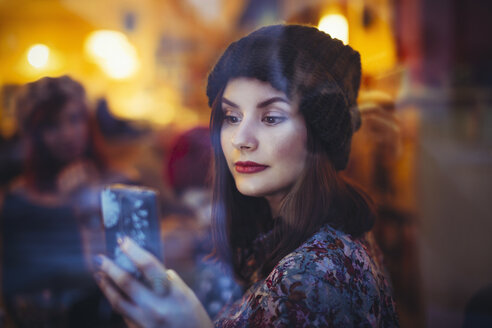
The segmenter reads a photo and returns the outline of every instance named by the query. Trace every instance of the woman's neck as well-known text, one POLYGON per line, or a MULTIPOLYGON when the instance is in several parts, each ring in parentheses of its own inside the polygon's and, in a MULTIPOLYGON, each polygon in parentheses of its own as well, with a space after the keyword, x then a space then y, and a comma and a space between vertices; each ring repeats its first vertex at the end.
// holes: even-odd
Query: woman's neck
POLYGON ((284 194, 274 194, 276 195, 265 196, 266 201, 267 200, 270 207, 271 213, 273 218, 275 218, 279 217, 280 213, 280 209, 282 201, 285 196, 284 194))

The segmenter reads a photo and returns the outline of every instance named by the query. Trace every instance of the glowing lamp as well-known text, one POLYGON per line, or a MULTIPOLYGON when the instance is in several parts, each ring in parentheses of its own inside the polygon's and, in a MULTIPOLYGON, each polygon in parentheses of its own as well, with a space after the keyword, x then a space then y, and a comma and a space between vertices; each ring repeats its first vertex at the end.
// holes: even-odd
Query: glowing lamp
POLYGON ((34 67, 35 68, 39 69, 43 68, 47 66, 50 53, 49 49, 46 45, 42 44, 35 44, 28 49, 27 55, 27 59, 30 65, 34 67))
POLYGON ((86 51, 88 54, 107 75, 115 79, 124 79, 132 76, 138 69, 139 63, 135 47, 132 45, 124 34, 116 31, 106 30, 99 30, 90 34, 86 41, 85 46, 86 51))
POLYGON ((341 40, 345 44, 347 44, 349 39, 349 31, 348 22, 344 15, 340 14, 330 14, 323 16, 320 20, 318 25, 318 29, 328 34, 332 37, 341 40))

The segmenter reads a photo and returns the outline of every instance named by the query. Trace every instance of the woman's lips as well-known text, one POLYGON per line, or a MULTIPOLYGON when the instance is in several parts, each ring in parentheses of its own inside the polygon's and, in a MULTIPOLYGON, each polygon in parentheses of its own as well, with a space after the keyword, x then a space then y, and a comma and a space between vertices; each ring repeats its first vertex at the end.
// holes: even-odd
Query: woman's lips
POLYGON ((268 168, 268 166, 256 163, 257 162, 246 161, 248 162, 236 162, 235 164, 235 168, 238 173, 246 173, 248 174, 260 172, 268 168))

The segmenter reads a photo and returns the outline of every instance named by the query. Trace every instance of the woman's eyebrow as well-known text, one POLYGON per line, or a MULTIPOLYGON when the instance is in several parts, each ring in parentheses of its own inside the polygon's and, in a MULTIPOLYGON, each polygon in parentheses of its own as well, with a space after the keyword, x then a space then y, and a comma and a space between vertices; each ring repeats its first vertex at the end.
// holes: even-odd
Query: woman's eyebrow
MULTIPOLYGON (((263 108, 268 106, 273 103, 278 102, 283 102, 289 104, 290 104, 289 100, 286 99, 286 98, 278 96, 276 96, 263 101, 259 103, 258 103, 257 107, 259 108, 263 108)), ((222 102, 225 104, 230 106, 234 108, 239 108, 239 106, 233 102, 224 97, 222 97, 222 102)))
POLYGON ((257 105, 257 107, 262 108, 266 107, 271 104, 277 102, 283 102, 289 104, 291 103, 286 99, 283 97, 276 96, 278 97, 273 97, 261 102, 257 105))
POLYGON ((222 102, 230 106, 235 108, 239 108, 239 106, 233 102, 224 97, 222 97, 222 102))

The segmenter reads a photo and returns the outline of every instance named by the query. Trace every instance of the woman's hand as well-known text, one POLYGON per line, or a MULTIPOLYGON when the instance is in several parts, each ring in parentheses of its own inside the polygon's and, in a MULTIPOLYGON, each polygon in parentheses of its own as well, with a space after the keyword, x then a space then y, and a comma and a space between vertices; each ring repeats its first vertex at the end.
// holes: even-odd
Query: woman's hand
POLYGON ((96 260, 99 272, 95 276, 99 286, 115 310, 122 314, 130 326, 145 327, 214 327, 201 303, 190 289, 173 270, 168 270, 153 256, 141 248, 129 238, 125 238, 120 246, 122 250, 140 271, 146 280, 153 289, 146 286, 105 256, 99 255, 96 260))
POLYGON ((83 188, 90 184, 96 180, 98 176, 98 172, 96 168, 92 162, 88 161, 78 161, 71 164, 66 167, 58 174, 56 183, 58 190, 61 194, 69 194, 77 191, 81 188, 83 188))

